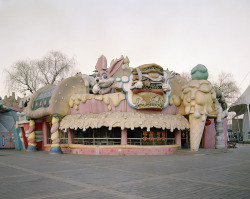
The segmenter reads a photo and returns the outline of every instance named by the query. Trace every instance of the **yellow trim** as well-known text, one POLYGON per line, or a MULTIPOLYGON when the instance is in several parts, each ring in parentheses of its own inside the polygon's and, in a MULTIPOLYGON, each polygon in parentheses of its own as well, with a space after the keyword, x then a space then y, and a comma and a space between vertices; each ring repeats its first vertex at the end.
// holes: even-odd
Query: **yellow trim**
POLYGON ((51 135, 51 140, 54 141, 58 139, 59 137, 59 132, 57 131, 55 132, 51 135))
POLYGON ((38 145, 35 143, 28 143, 28 145, 34 146, 34 147, 38 145))
POLYGON ((52 144, 51 147, 60 147, 60 144, 52 144))
MULTIPOLYGON (((64 148, 68 148, 68 144, 60 144, 60 147, 64 148)), ((44 144, 44 146, 45 148, 50 147, 53 145, 51 144, 44 144)))

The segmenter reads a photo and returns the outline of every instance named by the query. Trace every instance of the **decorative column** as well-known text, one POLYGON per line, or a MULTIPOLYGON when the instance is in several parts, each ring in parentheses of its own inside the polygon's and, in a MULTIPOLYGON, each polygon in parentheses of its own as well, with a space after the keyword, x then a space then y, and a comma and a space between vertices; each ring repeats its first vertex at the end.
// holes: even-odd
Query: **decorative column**
POLYGON ((175 144, 180 145, 180 149, 181 147, 181 130, 177 130, 175 134, 175 144))
POLYGON ((121 132, 121 145, 126 145, 127 143, 127 129, 123 129, 121 132))
POLYGON ((215 148, 218 149, 225 149, 225 138, 223 130, 224 128, 224 119, 223 120, 222 118, 220 122, 216 120, 215 123, 215 128, 217 133, 215 139, 215 148))
POLYGON ((216 132, 215 141, 215 148, 218 149, 225 149, 225 143, 224 126, 224 119, 227 115, 227 110, 225 109, 223 112, 223 107, 226 109, 225 101, 223 105, 222 97, 223 97, 221 92, 218 90, 216 90, 216 95, 217 99, 215 101, 215 107, 217 118, 216 116, 215 125, 216 132))
POLYGON ((61 148, 60 145, 60 141, 59 130, 58 132, 59 128, 59 121, 60 115, 53 115, 52 118, 51 136, 52 143, 51 145, 50 154, 62 154, 61 148))
POLYGON ((37 147, 35 131, 35 121, 31 119, 29 125, 29 129, 28 144, 27 151, 37 151, 37 147))

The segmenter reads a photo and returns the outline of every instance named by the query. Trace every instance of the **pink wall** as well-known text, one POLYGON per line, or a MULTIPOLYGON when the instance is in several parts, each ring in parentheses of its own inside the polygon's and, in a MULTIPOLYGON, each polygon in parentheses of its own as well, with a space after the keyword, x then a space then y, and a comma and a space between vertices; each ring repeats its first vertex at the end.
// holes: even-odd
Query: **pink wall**
MULTIPOLYGON (((213 149, 215 149, 215 141, 216 131, 215 126, 214 119, 208 119, 212 122, 211 123, 210 125, 205 127, 204 134, 204 148, 213 149)), ((225 138, 225 147, 227 150, 227 119, 224 119, 224 125, 223 123, 224 127, 223 131, 225 138)))
POLYGON ((95 155, 167 155, 172 154, 178 149, 174 147, 153 148, 155 147, 141 148, 136 148, 138 149, 132 148, 124 148, 103 148, 95 147, 97 148, 93 148, 75 149, 70 149, 70 153, 76 154, 95 155))
POLYGON ((205 126, 204 135, 204 148, 213 149, 215 149, 215 139, 216 133, 214 119, 209 119, 211 122, 211 124, 207 126, 205 126))
MULTIPOLYGON (((74 108, 70 108, 71 114, 86 113, 94 113, 109 112, 108 107, 103 101, 100 101, 92 99, 91 100, 87 100, 86 103, 84 103, 80 102, 78 111, 74 108)), ((111 112, 136 112, 138 111, 146 113, 157 113, 170 114, 174 115, 178 113, 179 109, 179 108, 174 105, 169 106, 161 111, 145 110, 138 110, 133 108, 129 106, 125 100, 124 100, 116 107, 115 108, 110 100, 110 104, 112 108, 111 112)))
MULTIPOLYGON (((63 148, 62 146, 62 151, 65 153, 79 154, 86 155, 169 155, 174 153, 179 147, 180 146, 175 145, 174 146, 162 147, 154 147, 152 146, 144 147, 130 148, 129 145, 126 149, 126 147, 122 147, 120 148, 116 146, 117 147, 111 147, 113 146, 103 148, 97 146, 93 148, 93 147, 87 148, 89 147, 83 148, 74 149, 72 148, 63 148)), ((50 151, 50 147, 47 147, 43 149, 48 152, 50 151)))

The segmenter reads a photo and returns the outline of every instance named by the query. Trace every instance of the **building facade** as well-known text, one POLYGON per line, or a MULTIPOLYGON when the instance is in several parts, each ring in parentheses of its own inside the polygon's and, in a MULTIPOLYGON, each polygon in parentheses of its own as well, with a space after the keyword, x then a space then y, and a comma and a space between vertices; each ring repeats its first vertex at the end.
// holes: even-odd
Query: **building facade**
POLYGON ((226 148, 224 136, 225 130, 224 120, 225 116, 221 106, 216 97, 216 93, 206 76, 207 70, 203 65, 199 65, 192 70, 192 80, 188 81, 172 71, 166 70, 156 64, 147 64, 134 68, 129 67, 129 61, 127 57, 113 60, 108 68, 106 58, 102 55, 97 61, 95 74, 91 75, 79 74, 64 80, 55 85, 47 85, 36 92, 31 98, 25 110, 26 115, 29 120, 19 125, 23 133, 29 138, 25 141, 27 150, 33 151, 40 149, 48 151, 52 154, 56 154, 64 152, 79 154, 104 155, 160 155, 171 154, 181 147, 189 147, 193 151, 197 151, 199 147, 213 148, 218 147, 226 148))

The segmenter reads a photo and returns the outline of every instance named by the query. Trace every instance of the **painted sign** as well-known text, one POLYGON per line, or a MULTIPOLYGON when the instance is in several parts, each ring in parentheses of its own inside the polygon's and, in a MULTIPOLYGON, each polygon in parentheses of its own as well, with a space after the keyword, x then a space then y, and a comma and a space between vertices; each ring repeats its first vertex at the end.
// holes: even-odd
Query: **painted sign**
POLYGON ((0 144, 1 142, 0 147, 1 148, 15 148, 13 141, 12 134, 14 134, 9 132, 7 133, 0 133, 0 144))

